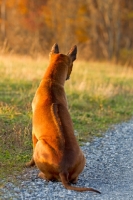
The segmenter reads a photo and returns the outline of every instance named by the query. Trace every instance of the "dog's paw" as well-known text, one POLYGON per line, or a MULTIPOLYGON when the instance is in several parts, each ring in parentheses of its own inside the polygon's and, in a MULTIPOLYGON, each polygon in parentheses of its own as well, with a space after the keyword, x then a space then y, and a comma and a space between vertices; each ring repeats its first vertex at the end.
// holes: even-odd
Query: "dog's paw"
POLYGON ((39 178, 43 179, 48 181, 48 180, 43 172, 39 172, 38 177, 39 178))

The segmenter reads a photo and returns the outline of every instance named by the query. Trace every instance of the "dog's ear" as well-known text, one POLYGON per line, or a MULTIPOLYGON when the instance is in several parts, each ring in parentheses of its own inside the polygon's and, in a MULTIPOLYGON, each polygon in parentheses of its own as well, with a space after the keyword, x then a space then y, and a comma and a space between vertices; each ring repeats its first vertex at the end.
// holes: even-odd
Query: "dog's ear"
POLYGON ((50 55, 53 54, 58 54, 59 52, 59 48, 57 43, 55 43, 52 47, 50 54, 50 55))
POLYGON ((70 51, 66 54, 71 58, 72 62, 75 60, 76 60, 77 48, 77 46, 75 45, 69 50, 70 51))

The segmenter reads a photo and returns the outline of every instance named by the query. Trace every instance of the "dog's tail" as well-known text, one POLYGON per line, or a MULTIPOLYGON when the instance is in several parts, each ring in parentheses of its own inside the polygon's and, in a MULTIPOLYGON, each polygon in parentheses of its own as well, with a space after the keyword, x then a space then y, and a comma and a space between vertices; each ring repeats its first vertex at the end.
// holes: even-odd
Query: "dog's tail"
POLYGON ((60 176, 62 183, 66 189, 72 190, 80 192, 89 191, 95 192, 101 194, 101 192, 99 192, 99 191, 92 188, 86 188, 71 186, 69 183, 68 178, 68 174, 66 173, 60 173, 60 176))

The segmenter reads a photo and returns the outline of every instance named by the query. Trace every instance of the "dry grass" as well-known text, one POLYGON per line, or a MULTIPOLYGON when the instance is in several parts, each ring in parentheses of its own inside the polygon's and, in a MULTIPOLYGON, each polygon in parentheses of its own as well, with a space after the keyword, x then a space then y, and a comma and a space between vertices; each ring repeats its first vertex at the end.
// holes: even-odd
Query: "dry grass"
POLYGON ((125 67, 113 64, 107 63, 83 62, 77 62, 75 67, 74 65, 74 67, 72 76, 70 82, 72 83, 67 85, 69 85, 69 91, 70 89, 73 91, 85 92, 89 93, 90 96, 102 96, 106 98, 111 97, 117 94, 118 94, 122 87, 124 88, 122 89, 132 92, 132 88, 131 86, 133 75, 133 69, 125 66, 125 67))

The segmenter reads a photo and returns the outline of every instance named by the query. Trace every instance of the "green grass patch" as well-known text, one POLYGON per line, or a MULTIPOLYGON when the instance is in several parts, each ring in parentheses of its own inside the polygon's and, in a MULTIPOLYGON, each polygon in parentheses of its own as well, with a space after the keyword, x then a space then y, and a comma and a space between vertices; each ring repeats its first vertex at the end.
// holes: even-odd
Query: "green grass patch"
POLYGON ((112 125, 119 123, 119 122, 128 120, 132 115, 133 117, 133 97, 132 95, 124 96, 121 94, 108 98, 109 99, 103 98, 101 99, 100 97, 94 98, 90 97, 88 94, 84 94, 83 98, 79 100, 80 96, 80 93, 78 97, 75 93, 68 98, 71 99, 69 106, 70 104, 70 110, 75 129, 78 131, 78 137, 79 141, 86 141, 91 140, 95 136, 99 137, 103 135, 103 132, 107 130, 112 125))
MULTIPOLYGON (((99 137, 103 135, 104 131, 106 130, 114 124, 130 119, 133 115, 133 69, 107 63, 99 63, 75 62, 71 78, 65 85, 66 94, 68 99, 69 109, 73 122, 76 133, 76 136, 80 144, 83 142, 91 141, 95 136, 99 137)), ((0 66, 0 76, 1 74, 0 83, 0 178, 7 178, 8 176, 21 171, 25 163, 31 158, 32 152, 32 143, 31 139, 32 125, 31 123, 32 119, 31 103, 36 90, 46 68, 48 61, 41 58, 34 60, 24 57, 20 58, 16 57, 1 57, 0 66)))

